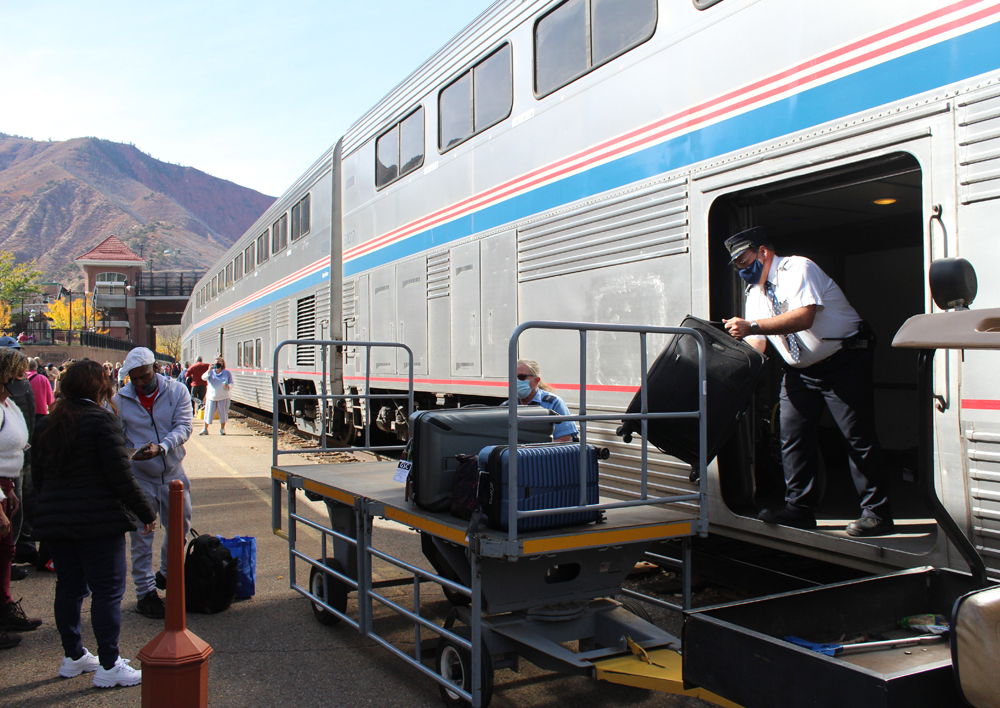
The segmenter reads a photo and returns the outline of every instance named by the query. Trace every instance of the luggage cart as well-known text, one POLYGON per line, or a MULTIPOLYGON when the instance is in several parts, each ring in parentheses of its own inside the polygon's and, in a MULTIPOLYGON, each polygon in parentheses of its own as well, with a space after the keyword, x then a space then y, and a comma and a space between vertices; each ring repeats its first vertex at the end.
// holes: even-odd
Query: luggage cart
MULTIPOLYGON (((514 330, 509 347, 509 401, 516 401, 515 377, 519 336, 528 329, 573 330, 580 334, 580 399, 578 415, 549 417, 552 422, 578 421, 582 462, 585 458, 588 422, 632 419, 642 426, 640 499, 625 501, 604 498, 589 507, 586 502, 586 464, 581 465, 580 504, 555 510, 520 511, 510 503, 507 532, 484 527, 472 532, 465 522, 446 513, 427 512, 406 500, 404 486, 393 480, 397 462, 305 465, 279 465, 279 455, 297 452, 279 449, 277 435, 273 436, 272 517, 274 532, 289 540, 289 587, 310 599, 318 620, 329 625, 343 620, 439 684, 446 705, 488 706, 496 668, 516 668, 522 658, 544 669, 699 697, 725 705, 735 705, 700 688, 685 689, 681 677, 680 641, 613 600, 632 567, 654 541, 683 539, 683 609, 690 608, 690 537, 706 534, 706 345, 701 333, 689 328, 528 321, 514 330), (587 411, 587 338, 589 331, 637 334, 641 361, 641 412, 592 414, 587 411), (648 496, 646 425, 649 418, 698 418, 701 432, 700 485, 698 492, 664 497, 648 496), (649 414, 646 400, 647 338, 651 334, 694 336, 699 348, 699 410, 649 414), (372 533, 375 518, 390 520, 420 533, 422 549, 436 572, 426 570, 374 547, 372 533), (403 652, 372 629, 376 603, 413 622, 415 652, 403 652), (541 514, 581 512, 600 508, 606 516, 605 522, 518 533, 518 519, 541 514), (421 583, 438 583, 455 608, 441 627, 421 613, 421 583), (311 521, 297 513, 297 491, 301 489, 312 498, 326 501, 330 527, 311 521), (323 537, 318 559, 298 549, 298 526, 313 528, 323 537), (413 612, 378 592, 382 587, 407 584, 413 587, 413 612), (375 581, 373 559, 390 564, 411 576, 403 579, 375 581), (357 617, 347 615, 347 598, 350 591, 357 591, 357 617), (311 567, 308 586, 299 583, 299 563, 311 567), (282 486, 287 496, 286 530, 282 529, 282 486), (577 652, 565 645, 576 642, 577 652)), ((364 349, 369 364, 373 347, 398 347, 408 354, 412 373, 412 351, 398 343, 293 340, 282 342, 275 351, 275 430, 281 400, 320 399, 321 424, 327 400, 346 399, 404 398, 400 395, 370 394, 370 366, 366 366, 365 394, 326 394, 326 353, 331 347, 350 346, 364 349), (320 395, 285 395, 278 391, 280 350, 293 344, 322 348, 323 382, 320 395)), ((509 405, 509 444, 516 447, 518 421, 528 418, 509 405)), ((517 489, 517 460, 512 454, 508 474, 508 489, 517 489)), ((399 449, 403 446, 372 446, 368 436, 360 450, 378 453, 399 449)), ((409 376, 408 414, 413 412, 413 377, 409 376)), ((327 451, 325 437, 318 451, 327 451)))

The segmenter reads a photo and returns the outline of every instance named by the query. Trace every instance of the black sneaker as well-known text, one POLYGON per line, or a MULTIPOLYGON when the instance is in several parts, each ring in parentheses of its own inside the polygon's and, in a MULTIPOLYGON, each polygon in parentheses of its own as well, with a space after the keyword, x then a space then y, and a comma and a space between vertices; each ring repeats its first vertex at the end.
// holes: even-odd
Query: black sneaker
POLYGON ((11 568, 11 581, 19 581, 24 579, 27 577, 28 573, 26 569, 20 566, 12 565, 11 568))
POLYGON ((0 650, 13 648, 21 642, 21 638, 19 635, 15 635, 4 633, 0 633, 0 650))
POLYGON ((165 616, 165 606, 155 589, 140 598, 137 603, 136 610, 138 613, 153 619, 163 619, 165 616))
POLYGON ((764 509, 758 515, 758 519, 768 523, 797 528, 802 529, 815 529, 817 525, 814 515, 810 511, 796 509, 787 506, 775 509, 764 509))
POLYGON ((11 601, 0 609, 0 631, 6 632, 9 631, 32 631, 42 624, 42 619, 38 618, 31 618, 27 617, 21 606, 21 600, 15 602, 11 601))
POLYGON ((894 533, 894 523, 892 519, 880 519, 873 517, 864 516, 846 526, 846 533, 853 537, 866 537, 888 535, 894 533))
POLYGON ((165 577, 161 571, 157 571, 155 575, 155 587, 160 590, 166 590, 167 585, 167 581, 165 577))

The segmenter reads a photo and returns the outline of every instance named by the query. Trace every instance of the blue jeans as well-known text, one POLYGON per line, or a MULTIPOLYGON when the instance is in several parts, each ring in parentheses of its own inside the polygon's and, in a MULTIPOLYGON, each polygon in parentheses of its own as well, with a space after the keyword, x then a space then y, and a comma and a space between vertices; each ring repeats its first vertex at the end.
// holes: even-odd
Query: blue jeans
POLYGON ((55 619, 66 657, 76 659, 82 656, 84 649, 81 638, 81 604, 88 595, 92 595, 91 616, 93 630, 98 646, 98 658, 103 668, 111 669, 119 657, 119 639, 121 624, 121 603, 126 587, 127 566, 124 534, 91 539, 50 541, 49 545, 57 577, 54 606, 55 619))

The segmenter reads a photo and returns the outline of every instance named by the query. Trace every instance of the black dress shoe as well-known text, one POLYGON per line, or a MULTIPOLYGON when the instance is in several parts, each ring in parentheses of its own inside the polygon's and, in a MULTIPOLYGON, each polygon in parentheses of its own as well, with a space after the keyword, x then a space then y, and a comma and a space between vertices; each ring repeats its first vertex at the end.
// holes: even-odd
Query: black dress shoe
POLYGON ((758 519, 768 523, 803 529, 814 529, 817 525, 814 515, 808 511, 785 507, 773 509, 764 509, 758 515, 758 519))
POLYGON ((881 519, 865 516, 847 525, 846 529, 846 533, 853 537, 866 537, 887 535, 894 533, 894 523, 892 519, 881 519))
POLYGON ((22 567, 16 565, 12 565, 11 568, 10 577, 11 581, 19 581, 24 579, 27 577, 28 573, 26 569, 22 567))

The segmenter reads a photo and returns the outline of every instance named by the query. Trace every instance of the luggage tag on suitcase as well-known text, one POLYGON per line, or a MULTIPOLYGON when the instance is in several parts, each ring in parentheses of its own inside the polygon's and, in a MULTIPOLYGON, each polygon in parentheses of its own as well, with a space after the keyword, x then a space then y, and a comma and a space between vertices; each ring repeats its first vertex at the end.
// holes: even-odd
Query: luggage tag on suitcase
POLYGON ((412 463, 405 460, 400 460, 393 478, 395 482, 404 483, 408 480, 412 467, 412 463))

